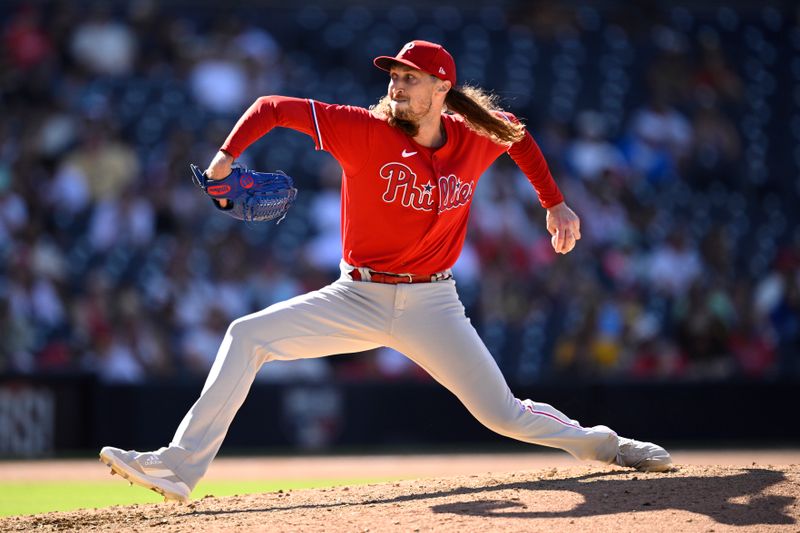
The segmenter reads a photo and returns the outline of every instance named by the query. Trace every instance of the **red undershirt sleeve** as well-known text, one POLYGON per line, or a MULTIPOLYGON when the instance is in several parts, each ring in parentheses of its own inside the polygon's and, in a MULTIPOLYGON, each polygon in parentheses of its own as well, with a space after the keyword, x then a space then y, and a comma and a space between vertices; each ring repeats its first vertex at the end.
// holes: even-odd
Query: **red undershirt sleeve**
MULTIPOLYGON (((514 144, 508 149, 508 153, 529 180, 537 192, 541 205, 545 208, 550 208, 564 201, 564 197, 550 172, 546 161, 538 145, 526 129, 524 138, 514 144)), ((516 117, 509 113, 505 113, 509 119, 517 122, 516 117)))
POLYGON ((275 127, 284 127, 296 130, 311 137, 317 150, 323 150, 332 154, 346 170, 351 171, 362 166, 368 152, 370 113, 366 109, 352 106, 325 104, 314 100, 280 96, 265 96, 257 99, 239 120, 220 149, 237 159, 246 148, 275 127))
POLYGON ((276 126, 287 127, 302 132, 314 138, 314 123, 312 117, 311 105, 307 99, 278 96, 264 96, 257 99, 240 118, 220 149, 237 159, 245 149, 276 126))

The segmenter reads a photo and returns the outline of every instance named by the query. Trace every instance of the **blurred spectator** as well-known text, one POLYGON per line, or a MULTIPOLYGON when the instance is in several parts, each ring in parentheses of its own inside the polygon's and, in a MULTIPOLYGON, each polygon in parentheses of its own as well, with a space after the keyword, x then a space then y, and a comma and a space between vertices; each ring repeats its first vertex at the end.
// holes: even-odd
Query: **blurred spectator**
POLYGON ((771 326, 778 358, 779 371, 784 375, 795 376, 800 375, 800 242, 796 233, 792 245, 784 248, 779 255, 774 270, 759 283, 755 291, 755 303, 754 308, 757 314, 754 320, 767 320, 771 326))
POLYGON ((154 211, 151 205, 145 197, 137 196, 130 190, 118 199, 112 198, 103 199, 95 205, 89 222, 88 233, 89 241, 95 250, 108 250, 115 246, 137 248, 149 244, 154 237, 155 222, 154 211))
POLYGON ((659 336, 657 331, 650 331, 645 335, 634 338, 632 342, 632 348, 634 352, 633 362, 630 369, 630 376, 642 379, 678 379, 685 378, 686 372, 686 357, 673 342, 659 336))
POLYGON ((718 32, 709 27, 700 32, 698 40, 700 47, 700 62, 693 75, 695 97, 703 102, 711 98, 718 99, 724 103, 738 104, 743 97, 743 89, 741 80, 734 70, 728 65, 722 49, 718 32))
POLYGON ((185 329, 181 345, 182 363, 189 374, 202 378, 207 375, 213 362, 228 323, 226 315, 220 307, 212 306, 206 313, 206 318, 203 322, 191 325, 185 329))
POLYGON ((223 114, 233 114, 242 110, 248 103, 248 82, 246 69, 236 54, 232 57, 212 49, 202 55, 197 61, 191 73, 191 86, 193 95, 199 104, 211 111, 223 114))
POLYGON ((690 377, 703 377, 724 378, 733 375, 735 371, 735 361, 728 356, 727 341, 733 321, 733 309, 726 290, 719 288, 710 293, 704 292, 699 284, 693 284, 684 298, 679 299, 676 309, 678 343, 685 354, 689 365, 687 372, 690 377))
POLYGON ((490 247, 495 240, 504 239, 521 244, 531 242, 532 236, 538 228, 529 220, 525 207, 525 201, 536 202, 535 193, 525 178, 522 191, 518 188, 519 178, 516 168, 506 164, 501 164, 481 178, 475 200, 473 226, 478 235, 476 239, 479 247, 490 247))
POLYGON ((144 366, 134 353, 131 346, 125 343, 119 331, 113 331, 106 334, 93 338, 91 346, 83 361, 83 368, 97 375, 101 382, 111 384, 130 384, 141 383, 146 380, 146 371, 144 366))
POLYGON ((734 308, 737 315, 735 325, 730 335, 728 348, 734 357, 740 373, 748 378, 762 378, 774 373, 777 369, 776 360, 774 331, 770 328, 765 317, 759 315, 754 305, 752 290, 749 285, 740 281, 733 290, 734 308))
POLYGON ((624 157, 621 151, 607 140, 607 125, 603 115, 595 111, 584 111, 578 115, 576 126, 578 138, 571 142, 566 151, 566 159, 567 167, 573 175, 587 181, 594 181, 610 173, 618 175, 625 175, 627 171, 624 157))
POLYGON ((232 45, 241 55, 246 72, 248 93, 248 100, 252 101, 262 95, 275 94, 280 94, 283 88, 285 75, 283 71, 282 58, 282 51, 278 43, 273 36, 262 27, 251 24, 238 31, 237 36, 232 40, 232 45))
POLYGON ((167 356, 164 341, 159 334, 156 326, 150 318, 141 316, 142 309, 137 305, 133 310, 139 312, 139 316, 123 316, 122 331, 123 342, 132 350, 145 369, 148 376, 159 377, 172 375, 175 371, 167 356))
POLYGON ((237 115, 258 96, 270 93, 279 88, 281 76, 280 71, 274 68, 279 56, 279 48, 268 32, 251 26, 243 30, 236 18, 223 18, 218 20, 209 38, 200 43, 189 78, 192 92, 198 103, 213 112, 223 114, 237 115))
POLYGON ((35 328, 30 318, 20 313, 12 311, 12 301, 5 293, 0 300, 0 332, 3 336, 4 341, 0 345, 0 373, 30 373, 34 371, 36 366, 36 349, 35 328))
POLYGON ((303 289, 298 279, 292 276, 290 272, 283 268, 274 261, 267 258, 259 264, 250 274, 247 284, 248 290, 252 298, 252 302, 255 308, 262 309, 278 302, 283 301, 303 293, 303 289))
POLYGON ((70 41, 70 49, 77 63, 83 66, 92 74, 109 75, 122 75, 130 73, 135 63, 137 43, 129 26, 120 20, 111 18, 108 5, 97 3, 85 21, 78 23, 70 41))
POLYGON ((30 251, 21 251, 23 259, 9 272, 8 283, 8 299, 11 304, 11 312, 42 326, 48 331, 57 328, 62 324, 66 317, 64 306, 54 281, 46 276, 40 276, 33 270, 29 256, 30 251))
POLYGON ((672 296, 682 296, 702 274, 702 264, 698 251, 692 247, 685 234, 679 230, 675 230, 665 242, 657 246, 649 257, 646 276, 654 288, 663 291, 672 296))
MULTIPOLYGON (((458 279, 460 290, 464 290, 466 286, 471 286, 480 283, 481 265, 480 258, 474 245, 471 241, 466 241, 459 257, 453 268, 454 277, 458 279)), ((462 302, 465 296, 461 293, 462 302)))
POLYGON ((340 214, 341 208, 341 169, 334 159, 330 159, 323 167, 321 175, 322 188, 315 196, 312 201, 309 215, 317 235, 308 241, 305 247, 305 256, 308 263, 320 270, 336 274, 342 257, 341 242, 340 214))
MULTIPOLYGON (((676 28, 662 24, 656 24, 649 33, 656 50, 656 56, 649 62, 646 74, 651 96, 655 95, 658 102, 652 107, 657 108, 663 104, 670 106, 684 102, 689 95, 691 79, 691 61, 689 57, 690 47, 688 36, 676 28)), ((670 135, 674 132, 665 132, 665 135, 670 135)))
POLYGON ((568 186, 567 191, 572 203, 579 210, 582 221, 581 231, 582 235, 581 243, 595 246, 624 244, 632 234, 633 230, 628 213, 619 197, 620 191, 620 185, 613 174, 605 172, 595 181, 568 186))
POLYGON ((622 314, 622 309, 617 301, 607 295, 597 308, 595 316, 596 321, 595 328, 591 335, 593 340, 590 348, 591 356, 597 367, 606 373, 612 373, 622 364, 623 350, 624 318, 622 314))
POLYGON ((680 165, 690 152, 693 135, 691 125, 685 116, 668 104, 663 93, 657 88, 658 92, 652 95, 649 104, 635 112, 630 122, 629 136, 622 148, 630 165, 638 172, 652 182, 658 183, 674 179, 680 165))
POLYGON ((55 160, 60 157, 77 142, 78 134, 78 120, 65 109, 60 106, 54 105, 43 119, 38 134, 37 153, 44 159, 50 161, 55 160))
POLYGON ((71 176, 68 180, 73 184, 69 189, 78 190, 81 186, 80 181, 84 182, 93 201, 118 199, 126 187, 139 177, 139 160, 131 147, 116 137, 112 127, 107 122, 87 122, 83 128, 83 138, 79 147, 65 158, 64 167, 67 171, 79 173, 79 176, 71 176))
POLYGON ((8 247, 12 241, 12 236, 28 222, 28 210, 23 198, 12 189, 11 177, 9 169, 0 162, 0 249, 8 247))
POLYGON ((741 178, 741 172, 739 168, 741 161, 741 141, 738 132, 732 122, 717 109, 710 100, 701 101, 701 105, 694 117, 693 128, 695 136, 691 156, 691 168, 686 171, 691 178, 696 188, 706 187, 715 180, 723 180, 736 186, 741 178))
POLYGON ((39 7, 31 4, 22 4, 11 19, 3 35, 3 49, 8 58, 11 67, 24 71, 45 61, 52 54, 52 42, 42 27, 39 7))

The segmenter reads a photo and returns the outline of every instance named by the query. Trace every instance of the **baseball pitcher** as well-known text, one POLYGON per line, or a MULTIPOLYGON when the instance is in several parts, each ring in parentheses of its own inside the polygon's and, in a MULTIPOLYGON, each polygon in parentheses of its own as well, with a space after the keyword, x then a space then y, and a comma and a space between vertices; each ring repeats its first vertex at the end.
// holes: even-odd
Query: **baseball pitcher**
MULTIPOLYGON (((556 253, 569 254, 581 237, 579 217, 567 206, 534 139, 516 117, 500 109, 492 98, 476 87, 457 87, 455 60, 441 45, 419 40, 407 43, 396 55, 375 58, 375 66, 389 73, 388 93, 371 109, 279 96, 261 97, 243 114, 204 173, 198 178, 207 190, 230 190, 212 183, 235 176, 246 189, 254 177, 232 167, 236 158, 251 144, 276 127, 291 128, 310 136, 318 150, 328 151, 342 165, 342 259, 340 277, 330 285, 235 320, 227 330, 201 394, 182 421, 169 445, 151 453, 103 447, 100 459, 125 478, 174 500, 185 501, 213 460, 258 371, 265 362, 326 356, 388 346, 408 356, 451 392, 483 424, 497 433, 525 442, 562 449, 579 459, 600 461, 647 471, 670 470, 671 456, 659 445, 623 438, 605 426, 585 427, 550 405, 514 396, 490 353, 466 317, 451 271, 465 239, 469 209, 478 180, 496 158, 507 152, 532 183, 546 212, 546 224, 556 253)), ((212 197, 218 208, 241 214, 255 210, 234 205, 238 198, 212 197)), ((295 190, 285 183, 281 190, 295 190)))

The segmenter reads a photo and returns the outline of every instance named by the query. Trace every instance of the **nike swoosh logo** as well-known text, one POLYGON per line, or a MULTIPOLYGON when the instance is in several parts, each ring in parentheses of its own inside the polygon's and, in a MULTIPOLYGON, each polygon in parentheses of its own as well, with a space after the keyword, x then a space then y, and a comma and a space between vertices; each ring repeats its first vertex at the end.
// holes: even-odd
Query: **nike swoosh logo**
POLYGON ((408 152, 405 150, 403 150, 402 154, 401 154, 403 158, 406 158, 414 155, 418 153, 416 151, 412 152, 408 152))

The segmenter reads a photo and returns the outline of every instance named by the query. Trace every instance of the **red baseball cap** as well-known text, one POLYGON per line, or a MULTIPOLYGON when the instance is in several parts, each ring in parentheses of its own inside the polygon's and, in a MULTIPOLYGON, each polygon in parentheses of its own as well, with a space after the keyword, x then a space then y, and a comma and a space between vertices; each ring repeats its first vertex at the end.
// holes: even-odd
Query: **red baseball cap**
POLYGON ((455 88, 456 82, 456 69, 454 59, 445 48, 438 44, 422 40, 415 40, 405 44, 395 57, 385 56, 380 56, 374 59, 374 65, 385 71, 389 71, 393 63, 400 63, 410 67, 430 74, 442 80, 449 80, 455 88))

